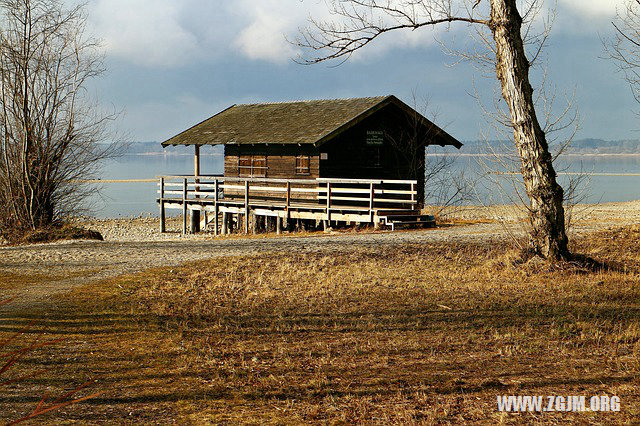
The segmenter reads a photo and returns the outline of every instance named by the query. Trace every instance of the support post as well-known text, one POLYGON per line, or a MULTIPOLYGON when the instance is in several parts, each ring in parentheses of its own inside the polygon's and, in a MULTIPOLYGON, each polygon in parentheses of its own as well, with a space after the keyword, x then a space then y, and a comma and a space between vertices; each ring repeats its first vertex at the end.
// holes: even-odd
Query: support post
POLYGON ((286 206, 285 206, 287 222, 290 218, 290 214, 289 210, 291 198, 291 182, 287 180, 286 191, 286 206))
POLYGON ((411 183, 410 185, 411 193, 411 210, 416 209, 417 205, 415 202, 417 200, 416 193, 416 185, 415 183, 411 183))
POLYGON ((249 209, 250 211, 249 204, 249 181, 245 179, 244 198, 244 222, 245 234, 249 234, 249 209))
POLYGON ((228 223, 227 212, 223 212, 222 215, 222 227, 221 232, 224 236, 225 235, 228 233, 228 223))
POLYGON ((282 232, 282 218, 281 216, 277 216, 276 221, 276 232, 279 236, 282 232))
POLYGON ((373 207, 374 209, 374 202, 375 192, 374 185, 373 181, 370 185, 370 190, 369 211, 369 222, 373 222, 374 212, 373 207))
POLYGON ((183 226, 182 233, 185 234, 187 233, 187 216, 188 212, 187 203, 187 193, 188 183, 187 178, 183 179, 183 201, 182 199, 183 207, 183 226))
MULTIPOLYGON (((194 166, 195 190, 197 193, 200 189, 198 185, 199 181, 198 177, 200 174, 200 145, 194 145, 194 166)), ((200 231, 200 210, 192 210, 191 212, 190 229, 192 233, 196 233, 200 231)), ((195 194, 194 198, 198 199, 199 195, 195 194)))
POLYGON ((255 214, 252 214, 250 220, 250 225, 253 234, 257 234, 261 232, 260 229, 260 217, 255 214))
POLYGON ((165 234, 166 230, 165 206, 164 201, 164 192, 165 182, 164 178, 160 178, 160 213, 160 232, 165 234))
POLYGON ((330 225, 331 217, 331 182, 327 182, 327 203, 326 210, 327 220, 330 225))
POLYGON ((219 223, 219 218, 218 220, 219 212, 218 199, 218 195, 219 185, 217 177, 214 182, 214 234, 216 237, 219 233, 218 229, 219 223))

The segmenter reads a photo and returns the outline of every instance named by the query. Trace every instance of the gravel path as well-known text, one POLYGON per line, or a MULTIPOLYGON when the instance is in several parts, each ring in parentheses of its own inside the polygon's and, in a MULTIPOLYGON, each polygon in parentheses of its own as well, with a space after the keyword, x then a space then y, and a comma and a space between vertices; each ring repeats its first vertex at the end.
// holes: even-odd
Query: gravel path
MULTIPOLYGON (((522 227, 517 223, 520 218, 510 209, 476 209, 463 212, 458 216, 470 220, 487 219, 497 215, 508 221, 507 225, 496 223, 483 223, 434 229, 393 232, 350 232, 299 236, 295 235, 241 238, 237 237, 215 239, 209 235, 182 236, 178 233, 160 234, 157 219, 147 218, 128 219, 84 220, 82 225, 101 232, 106 241, 79 241, 12 247, 0 247, 0 270, 35 276, 33 284, 27 289, 20 289, 18 297, 10 306, 16 308, 47 303, 52 295, 66 292, 89 281, 138 271, 157 266, 173 266, 189 261, 214 257, 281 252, 327 252, 342 251, 358 248, 433 242, 482 242, 489 243, 503 241, 510 236, 522 232, 522 227), (52 275, 73 273, 73 277, 38 282, 37 275, 52 275)), ((640 223, 640 201, 625 203, 614 203, 582 207, 574 231, 578 234, 608 227, 640 223)), ((178 222, 169 224, 177 230, 178 222)))

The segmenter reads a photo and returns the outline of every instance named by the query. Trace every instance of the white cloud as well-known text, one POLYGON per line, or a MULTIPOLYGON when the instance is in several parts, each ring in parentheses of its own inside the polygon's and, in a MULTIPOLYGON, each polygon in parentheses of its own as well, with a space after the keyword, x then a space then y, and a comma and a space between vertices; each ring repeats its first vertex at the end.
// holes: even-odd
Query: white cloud
POLYGON ((134 63, 151 66, 174 66, 186 60, 196 54, 198 49, 198 41, 196 36, 186 28, 182 26, 178 20, 180 7, 178 3, 172 0, 98 0, 90 4, 89 16, 93 31, 102 41, 107 54, 126 59, 134 63))
MULTIPOLYGON (((318 20, 337 18, 328 13, 326 3, 321 0, 236 0, 232 2, 216 0, 93 0, 89 5, 90 29, 102 40, 107 54, 140 65, 156 67, 174 67, 201 61, 209 61, 224 55, 240 55, 253 60, 283 63, 296 56, 299 50, 285 39, 295 39, 299 28, 307 26, 309 15, 318 20)), ((585 33, 604 28, 615 14, 616 8, 624 5, 624 0, 558 0, 559 8, 556 30, 585 33)), ((433 45, 434 36, 445 30, 446 26, 440 25, 434 28, 425 28, 415 31, 399 31, 384 35, 369 47, 354 55, 354 60, 364 60, 380 57, 392 49, 433 45)), ((548 0, 545 6, 552 7, 554 1, 548 0)), ((462 29, 463 25, 453 25, 453 29, 462 29)))
POLYGON ((580 14, 590 17, 609 19, 615 15, 617 7, 621 7, 625 4, 623 0, 559 0, 560 5, 567 7, 580 14))
POLYGON ((249 58, 269 61, 274 62, 285 62, 289 58, 295 54, 294 48, 285 38, 285 33, 290 31, 291 26, 295 23, 295 19, 292 15, 287 16, 286 10, 283 6, 283 2, 274 3, 272 2, 265 2, 251 8, 246 8, 247 2, 243 2, 246 9, 252 15, 249 25, 241 31, 235 41, 235 45, 249 58))
MULTIPOLYGON (((290 42, 298 39, 300 29, 310 26, 309 17, 319 22, 340 20, 337 16, 331 14, 325 2, 321 0, 312 1, 288 0, 262 0, 258 3, 254 0, 239 0, 236 5, 242 12, 247 19, 246 24, 236 39, 235 44, 243 54, 251 59, 262 60, 279 63, 283 63, 296 56, 300 53, 300 49, 290 42)), ((432 43, 435 32, 430 29, 424 29, 420 31, 399 31, 387 34, 374 41, 371 46, 355 53, 352 59, 363 60, 380 56, 392 49, 403 48, 409 48, 432 43)), ((445 28, 438 26, 437 31, 445 28)))

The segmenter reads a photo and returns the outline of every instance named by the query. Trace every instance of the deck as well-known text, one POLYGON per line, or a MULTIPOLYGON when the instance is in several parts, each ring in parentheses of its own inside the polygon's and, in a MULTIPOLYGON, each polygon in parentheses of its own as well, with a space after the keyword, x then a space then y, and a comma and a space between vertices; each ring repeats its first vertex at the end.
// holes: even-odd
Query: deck
POLYGON ((371 224, 377 227, 385 226, 393 230, 401 224, 413 223, 431 225, 434 218, 421 215, 417 208, 417 180, 326 179, 302 179, 237 178, 217 175, 199 175, 195 176, 159 176, 158 191, 162 233, 166 231, 166 209, 178 209, 182 211, 182 233, 197 232, 204 227, 212 227, 215 234, 226 234, 235 229, 244 228, 244 232, 256 231, 271 222, 279 234, 284 227, 291 229, 293 223, 304 221, 315 221, 327 228, 338 222, 349 224, 371 224))

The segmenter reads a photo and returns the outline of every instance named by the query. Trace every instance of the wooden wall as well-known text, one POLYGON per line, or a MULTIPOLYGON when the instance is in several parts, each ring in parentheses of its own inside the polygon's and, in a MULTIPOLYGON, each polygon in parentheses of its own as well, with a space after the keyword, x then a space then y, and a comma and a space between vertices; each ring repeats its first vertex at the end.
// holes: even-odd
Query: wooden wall
POLYGON ((335 138, 318 147, 311 145, 278 144, 260 145, 225 145, 224 176, 238 177, 239 155, 267 155, 267 178, 289 178, 314 179, 318 177, 330 178, 418 180, 418 200, 424 201, 425 147, 431 142, 429 129, 421 129, 412 118, 395 105, 391 104, 363 119, 335 138), (306 175, 296 174, 296 155, 310 155, 310 173, 306 175), (414 144, 411 148, 404 149, 404 143, 414 144))
POLYGON ((420 134, 415 123, 393 104, 364 119, 334 139, 321 146, 320 151, 328 159, 320 161, 320 177, 339 178, 354 178, 418 180, 418 200, 424 200, 425 148, 428 141, 428 135, 420 134), (413 147, 402 148, 405 143, 413 144, 413 147), (425 146, 419 146, 423 142, 425 146))
POLYGON ((239 173, 238 168, 239 156, 248 155, 266 155, 267 170, 265 178, 288 178, 313 179, 320 177, 319 170, 319 154, 317 148, 312 146, 266 145, 227 145, 225 148, 224 171, 225 176, 232 177, 238 177, 239 173), (296 155, 310 155, 310 174, 296 174, 296 155))

